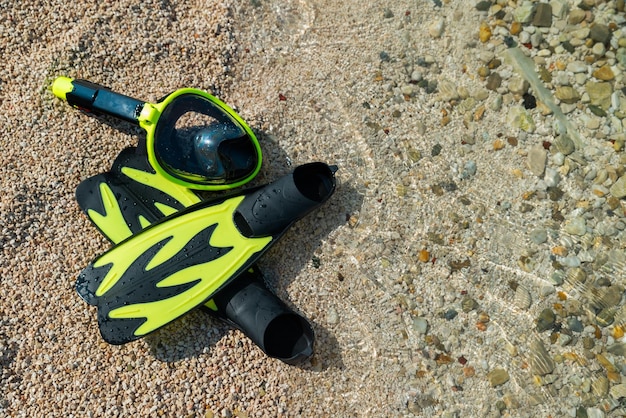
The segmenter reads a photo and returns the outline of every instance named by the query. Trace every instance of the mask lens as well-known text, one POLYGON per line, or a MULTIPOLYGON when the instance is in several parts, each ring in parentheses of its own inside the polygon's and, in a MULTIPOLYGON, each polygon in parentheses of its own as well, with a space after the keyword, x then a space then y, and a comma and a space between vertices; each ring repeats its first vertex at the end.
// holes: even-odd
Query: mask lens
POLYGON ((203 185, 234 183, 243 180, 253 173, 258 163, 259 156, 255 145, 255 141, 235 118, 216 103, 202 96, 193 94, 185 94, 177 97, 165 107, 157 123, 154 135, 154 150, 156 158, 161 167, 171 175, 183 181, 203 185))

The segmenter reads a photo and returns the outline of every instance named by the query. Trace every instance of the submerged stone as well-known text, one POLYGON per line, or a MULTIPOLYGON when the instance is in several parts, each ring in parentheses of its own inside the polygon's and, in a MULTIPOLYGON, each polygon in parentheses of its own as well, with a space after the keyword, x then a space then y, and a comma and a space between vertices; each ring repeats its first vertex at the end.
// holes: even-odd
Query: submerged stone
POLYGON ((550 309, 546 307, 540 314, 537 320, 537 324, 536 328, 538 332, 542 332, 551 329, 554 325, 556 317, 554 312, 550 309))
POLYGON ((552 24, 552 6, 548 3, 539 3, 536 8, 534 18, 533 16, 532 25, 539 27, 550 27, 552 24))
POLYGON ((498 368, 491 371, 486 375, 492 387, 495 387, 503 384, 507 382, 510 378, 509 373, 504 369, 498 368))
POLYGON ((618 179, 610 188, 609 191, 614 197, 618 198, 622 198, 626 196, 626 175, 624 175, 618 179))
POLYGON ((613 92, 613 89, 611 84, 607 82, 599 82, 589 81, 585 84, 585 88, 590 99, 591 104, 598 106, 604 110, 607 111, 611 105, 611 96, 613 92))
POLYGON ((545 169, 547 161, 547 151, 542 147, 534 147, 530 149, 528 154, 527 161, 528 167, 533 174, 539 177, 543 176, 545 169))

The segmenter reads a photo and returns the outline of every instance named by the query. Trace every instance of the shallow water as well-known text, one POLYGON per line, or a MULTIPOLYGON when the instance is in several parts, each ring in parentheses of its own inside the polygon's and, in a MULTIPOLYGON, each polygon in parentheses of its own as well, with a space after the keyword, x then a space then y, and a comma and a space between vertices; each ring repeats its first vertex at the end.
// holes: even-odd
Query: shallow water
MULTIPOLYGON (((347 223, 334 228, 321 247, 323 273, 330 276, 340 273, 344 281, 324 284, 330 294, 341 293, 343 300, 321 300, 319 317, 330 311, 341 320, 331 328, 346 359, 354 359, 340 375, 349 375, 353 366, 366 376, 378 376, 369 382, 370 389, 353 402, 363 405, 388 387, 388 402, 408 402, 410 413, 427 416, 440 413, 464 416, 498 414, 496 404, 503 399, 510 413, 524 415, 528 406, 538 413, 569 413, 578 406, 606 405, 580 388, 602 376, 602 369, 584 359, 581 340, 589 334, 599 335, 593 325, 598 309, 588 303, 598 289, 594 284, 579 285, 569 278, 578 270, 556 254, 562 246, 583 257, 590 252, 597 263, 588 266, 596 278, 607 277, 619 292, 624 264, 613 258, 606 264, 595 257, 616 245, 591 236, 579 237, 567 232, 568 220, 554 218, 555 210, 573 218, 577 199, 585 189, 574 175, 565 177, 559 186, 566 192, 566 201, 549 198, 536 177, 526 171, 527 149, 540 142, 545 134, 527 134, 508 126, 506 110, 485 112, 480 122, 468 124, 436 95, 409 82, 415 70, 435 80, 477 91, 483 82, 472 73, 482 46, 471 39, 477 16, 456 3, 437 8, 430 2, 365 5, 345 2, 340 5, 311 0, 298 8, 267 6, 244 9, 243 14, 252 20, 249 31, 241 29, 247 54, 240 65, 241 80, 237 88, 253 90, 259 112, 270 112, 268 132, 288 154, 299 159, 318 156, 339 163, 342 184, 347 190, 335 202, 346 214, 347 223), (560 344, 572 331, 537 332, 538 316, 545 307, 559 311, 564 306, 573 313, 557 317, 557 326, 573 316, 592 326, 581 335, 574 333, 572 342, 560 344), (492 388, 485 376, 497 368, 506 368, 510 379, 505 385, 492 388), (442 39, 432 39, 427 29, 441 15, 447 24, 442 39), (530 237, 536 228, 548 233, 539 246, 530 237), (558 361, 549 372, 541 367, 545 354, 558 361), (501 151, 494 144, 509 137, 519 138, 501 151), (464 313, 462 306, 467 297, 476 301, 476 307, 464 313), (565 272, 565 284, 554 286, 554 276, 565 272), (360 357, 352 357, 351 346, 361 348, 360 357), (459 314, 452 319, 445 319, 451 309, 459 314), (251 80, 258 80, 254 87, 241 87, 251 80), (466 174, 469 161, 477 173, 466 174), (517 287, 529 290, 518 297, 517 287), (429 325, 423 334, 423 320, 429 325)), ((596 348, 612 343, 611 329, 602 330, 596 348)), ((317 292, 321 284, 305 275, 303 286, 317 292)), ((559 118, 547 119, 545 128, 559 133, 559 118)), ((573 115, 567 116, 571 128, 582 122, 573 115)), ((604 161, 617 161, 617 154, 604 161)))

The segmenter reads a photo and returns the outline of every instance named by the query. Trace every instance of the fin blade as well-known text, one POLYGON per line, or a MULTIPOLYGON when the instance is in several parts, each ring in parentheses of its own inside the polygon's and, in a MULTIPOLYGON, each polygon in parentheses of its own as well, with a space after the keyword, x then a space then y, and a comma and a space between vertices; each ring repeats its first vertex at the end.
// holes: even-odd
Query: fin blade
POLYGON ((150 166, 145 156, 137 154, 134 148, 127 148, 121 152, 114 162, 109 172, 91 177, 81 182, 77 189, 76 198, 80 207, 100 232, 112 242, 117 243, 144 229, 149 225, 169 215, 201 201, 199 197, 189 189, 173 184, 159 177, 150 166))
POLYGON ((106 340, 131 341, 159 328, 205 302, 224 285, 250 266, 273 241, 272 237, 246 238, 238 232, 232 220, 232 214, 244 196, 238 196, 218 203, 203 205, 175 215, 164 222, 158 223, 122 242, 94 261, 83 273, 85 282, 90 280, 89 273, 100 267, 113 264, 101 280, 96 293, 96 303, 101 321, 101 331, 106 340), (108 336, 106 329, 120 330, 120 326, 111 326, 112 321, 144 318, 137 330, 127 326, 124 335, 108 336))

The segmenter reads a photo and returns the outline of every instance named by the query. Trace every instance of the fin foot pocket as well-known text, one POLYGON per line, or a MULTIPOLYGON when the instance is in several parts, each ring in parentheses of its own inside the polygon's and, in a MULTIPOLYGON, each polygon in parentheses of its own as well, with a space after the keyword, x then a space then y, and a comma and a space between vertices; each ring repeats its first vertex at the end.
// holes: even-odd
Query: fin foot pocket
POLYGON ((244 333, 269 356, 280 360, 288 364, 297 364, 308 358, 313 354, 314 339, 314 332, 307 320, 289 308, 265 286, 262 275, 256 270, 248 270, 216 294, 213 299, 218 309, 217 312, 205 307, 206 311, 230 324, 244 333))
POLYGON ((290 364, 294 364, 302 361, 310 357, 313 352, 313 332, 308 322, 302 317, 294 313, 287 313, 279 316, 272 320, 265 331, 264 335, 265 345, 264 343, 265 351, 270 357, 278 358, 290 364))
POLYGON ((296 168, 293 174, 293 180, 295 185, 303 196, 311 200, 318 202, 324 202, 333 193, 335 186, 334 174, 337 170, 336 166, 329 166, 323 163, 318 162, 303 165, 296 168))
POLYGON ((242 234, 248 238, 264 236, 275 236, 281 234, 293 223, 324 203, 333 193, 336 187, 335 172, 337 167, 318 162, 298 166, 292 174, 286 175, 274 182, 247 195, 234 214, 234 223, 242 234))

